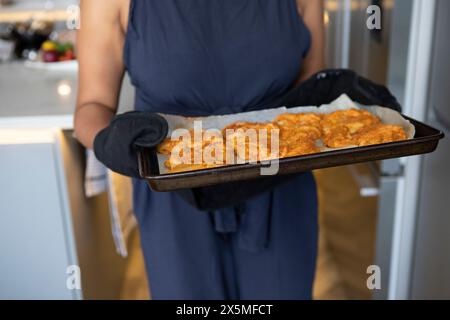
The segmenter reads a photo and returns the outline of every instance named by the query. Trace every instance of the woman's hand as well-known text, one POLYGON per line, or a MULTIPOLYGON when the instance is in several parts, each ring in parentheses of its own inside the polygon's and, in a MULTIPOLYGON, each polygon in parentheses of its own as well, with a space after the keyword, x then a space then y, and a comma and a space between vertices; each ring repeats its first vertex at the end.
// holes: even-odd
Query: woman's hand
POLYGON ((107 126, 117 111, 118 99, 124 72, 124 68, 122 60, 122 54, 124 41, 123 16, 128 13, 127 1, 115 0, 81 0, 81 27, 77 34, 77 54, 79 65, 79 87, 75 117, 75 133, 79 141, 88 148, 92 148, 94 138, 98 132, 107 126))

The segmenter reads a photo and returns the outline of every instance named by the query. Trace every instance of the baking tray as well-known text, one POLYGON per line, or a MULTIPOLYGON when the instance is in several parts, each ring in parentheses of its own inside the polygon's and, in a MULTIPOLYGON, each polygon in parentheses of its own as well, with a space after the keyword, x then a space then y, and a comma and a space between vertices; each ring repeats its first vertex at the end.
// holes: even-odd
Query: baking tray
MULTIPOLYGON (((359 147, 327 151, 316 154, 279 159, 279 168, 278 175, 283 175, 310 171, 317 169, 341 166, 359 163, 403 157, 430 153, 436 150, 439 142, 444 137, 444 133, 432 127, 403 115, 405 119, 409 120, 415 127, 415 137, 409 140, 363 147, 359 147)), ((189 188, 194 188, 236 181, 261 178, 260 167, 269 166, 260 163, 254 164, 244 164, 232 165, 195 171, 165 174, 160 174, 157 156, 155 148, 143 148, 138 151, 139 172, 142 178, 146 180, 154 191, 163 192, 189 188)))

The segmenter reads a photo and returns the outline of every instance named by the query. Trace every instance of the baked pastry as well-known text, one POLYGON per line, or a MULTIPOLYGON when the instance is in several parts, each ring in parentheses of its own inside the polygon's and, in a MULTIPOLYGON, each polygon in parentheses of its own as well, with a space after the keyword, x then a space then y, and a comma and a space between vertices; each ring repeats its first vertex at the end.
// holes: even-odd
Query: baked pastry
POLYGON ((380 118, 365 110, 353 109, 341 110, 328 114, 304 113, 297 114, 287 113, 279 115, 273 122, 264 123, 248 122, 236 122, 214 132, 209 131, 202 131, 202 138, 195 142, 194 129, 189 130, 191 139, 166 139, 159 145, 157 151, 170 157, 164 163, 170 172, 177 172, 198 170, 216 167, 228 164, 234 164, 236 160, 246 162, 253 162, 312 154, 321 152, 317 143, 321 138, 324 145, 330 148, 341 148, 355 146, 364 146, 399 141, 407 139, 407 135, 402 126, 382 124, 380 118), (273 144, 278 137, 278 150, 273 144), (186 152, 190 152, 190 157, 184 157, 186 152))
POLYGON ((305 133, 309 135, 311 139, 316 140, 320 139, 322 135, 321 128, 321 115, 314 113, 304 113, 298 114, 286 113, 277 117, 274 121, 281 129, 281 135, 285 137, 294 134, 301 133, 305 133))
POLYGON ((356 139, 358 146, 365 146, 379 144, 387 143, 405 140, 407 139, 407 135, 403 128, 397 125, 378 124, 363 132, 357 135, 356 139))
POLYGON ((280 130, 279 126, 273 123, 261 123, 241 122, 237 122, 225 127, 223 130, 227 146, 232 146, 238 159, 247 162, 265 161, 280 157, 277 152, 274 153, 272 149, 272 137, 274 133, 279 135, 280 130))
POLYGON ((380 119, 368 111, 367 110, 351 109, 347 110, 342 110, 323 115, 321 123, 324 144, 330 148, 340 148, 352 146, 357 146, 356 135, 382 122, 380 119))

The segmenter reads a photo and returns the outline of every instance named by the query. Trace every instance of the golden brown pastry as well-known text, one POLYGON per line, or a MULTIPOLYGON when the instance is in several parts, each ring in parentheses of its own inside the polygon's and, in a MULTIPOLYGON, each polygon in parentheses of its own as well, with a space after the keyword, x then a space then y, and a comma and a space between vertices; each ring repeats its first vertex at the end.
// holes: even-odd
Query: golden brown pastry
POLYGON ((307 113, 295 114, 288 113, 278 116, 273 122, 278 125, 281 129, 281 135, 285 137, 291 135, 289 134, 305 133, 309 135, 311 139, 316 140, 320 139, 322 135, 321 128, 321 115, 313 113, 307 113))
POLYGON ((262 123, 240 122, 236 122, 224 128, 223 133, 226 138, 227 145, 232 145, 238 158, 247 162, 250 161, 263 161, 272 159, 279 156, 276 154, 272 154, 272 135, 275 129, 279 133, 279 126, 273 123, 262 123), (266 135, 265 142, 262 136, 263 132, 266 135))
POLYGON ((219 129, 217 133, 220 135, 208 134, 212 131, 202 131, 202 139, 197 141, 195 140, 194 129, 189 130, 191 139, 184 139, 180 137, 177 139, 166 138, 158 147, 156 152, 169 156, 169 159, 165 161, 165 166, 172 172, 188 171, 204 169, 206 168, 219 166, 225 164, 225 145, 219 129), (190 151, 190 159, 185 159, 184 153, 190 151), (219 154, 216 154, 218 150, 219 154))
POLYGON ((380 123, 380 119, 376 116, 366 110, 352 109, 342 110, 338 111, 328 114, 323 115, 323 118, 321 122, 322 129, 325 131, 328 129, 338 126, 343 126, 348 129, 350 134, 355 134, 367 128, 380 123))
POLYGON ((280 157, 282 158, 299 156, 317 153, 321 152, 320 151, 320 150, 317 146, 314 141, 310 140, 306 140, 302 141, 297 141, 296 143, 288 144, 283 144, 281 148, 280 157))
POLYGON ((303 125, 310 126, 314 126, 320 128, 320 124, 322 116, 320 114, 312 113, 302 113, 298 114, 286 113, 278 116, 274 121, 277 124, 282 127, 285 126, 299 126, 303 125))
POLYGON ((261 161, 277 158, 293 157, 317 153, 321 151, 316 142, 321 139, 328 148, 341 148, 353 146, 364 146, 404 140, 408 137, 401 126, 382 124, 380 118, 365 110, 351 109, 337 111, 329 114, 302 113, 298 114, 286 113, 279 116, 272 122, 268 123, 238 122, 232 123, 221 130, 219 135, 210 135, 203 131, 201 141, 194 141, 194 130, 190 129, 191 139, 179 145, 183 138, 175 140, 168 138, 158 146, 158 152, 170 157, 164 162, 170 173, 177 172, 198 170, 227 165, 227 160, 231 160, 231 164, 240 159, 246 162, 261 161), (272 137, 275 131, 278 136, 278 150, 272 150, 272 137), (183 153, 188 151, 191 153, 190 160, 183 159, 183 153), (266 141, 260 139, 263 132, 267 134, 266 141))
POLYGON ((394 142, 405 140, 407 139, 406 133, 402 127, 395 125, 379 124, 357 135, 356 139, 358 146, 364 146, 394 142))
POLYGON ((347 110, 342 110, 323 115, 321 123, 324 143, 328 148, 340 148, 352 146, 356 146, 358 144, 356 140, 356 135, 380 123, 380 119, 371 113, 365 110, 351 109, 347 110))
POLYGON ((189 133, 191 140, 185 139, 181 136, 176 139, 172 139, 172 137, 171 136, 166 138, 162 143, 158 145, 157 150, 158 153, 166 155, 170 155, 171 154, 173 149, 181 142, 183 142, 183 146, 188 147, 193 147, 195 135, 194 134, 194 129, 189 129, 189 133))

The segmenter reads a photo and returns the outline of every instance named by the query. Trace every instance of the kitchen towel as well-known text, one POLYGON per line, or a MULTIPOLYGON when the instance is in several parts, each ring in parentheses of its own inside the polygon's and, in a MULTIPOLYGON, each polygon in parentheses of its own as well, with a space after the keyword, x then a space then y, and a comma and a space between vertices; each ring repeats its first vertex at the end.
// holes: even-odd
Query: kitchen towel
POLYGON ((132 208, 132 192, 131 179, 127 177, 117 174, 108 169, 96 159, 94 152, 91 150, 87 150, 86 155, 85 190, 86 197, 90 198, 105 192, 108 194, 108 200, 112 233, 117 253, 123 257, 127 257, 128 253, 127 248, 128 239, 132 231, 137 225, 132 208))
POLYGON ((85 183, 84 182, 85 190, 85 194, 87 198, 93 197, 102 193, 106 191, 107 187, 107 168, 101 163, 97 160, 93 151, 88 149, 86 152, 86 160, 85 183))
POLYGON ((116 249, 119 255, 126 257, 128 256, 127 245, 131 233, 137 225, 132 207, 132 183, 130 178, 116 173, 108 169, 108 180, 107 189, 109 202, 112 232, 116 249))

